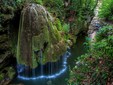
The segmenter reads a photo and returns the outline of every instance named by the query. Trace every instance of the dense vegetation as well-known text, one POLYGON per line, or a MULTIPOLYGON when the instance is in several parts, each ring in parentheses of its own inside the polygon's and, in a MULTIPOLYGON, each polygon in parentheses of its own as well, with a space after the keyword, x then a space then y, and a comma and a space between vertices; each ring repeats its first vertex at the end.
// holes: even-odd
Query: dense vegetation
MULTIPOLYGON (((87 25, 91 20, 94 15, 93 12, 97 4, 98 0, 70 0, 64 1, 66 0, 62 1, 64 0, 53 0, 55 1, 51 0, 47 0, 45 1, 44 2, 44 6, 48 7, 48 8, 50 11, 54 16, 55 17, 59 18, 62 24, 63 25, 68 24, 70 26, 70 30, 72 33, 73 31, 75 35, 77 34, 77 30, 85 30, 85 26, 84 28, 85 24, 87 28, 87 25), (80 25, 83 24, 83 26, 80 25), (76 33, 75 31, 76 29, 76 33)), ((67 28, 68 30, 68 27, 67 28)))
MULTIPOLYGON (((87 38, 87 41, 83 44, 85 44, 88 52, 85 54, 77 58, 79 59, 76 60, 75 67, 70 71, 71 73, 70 72, 70 77, 69 81, 68 79, 69 85, 85 85, 83 84, 90 85, 111 85, 113 81, 112 82, 113 76, 112 78, 113 72, 113 61, 112 63, 113 59, 113 28, 112 24, 108 25, 105 24, 105 26, 101 27, 97 33, 96 34, 96 38, 95 36, 96 41, 92 43, 90 38, 87 38)), ((102 0, 102 4, 100 9, 99 14, 100 17, 105 19, 112 20, 112 11, 113 7, 112 7, 113 5, 112 0, 105 1, 107 0, 102 0)))
MULTIPOLYGON (((90 46, 89 46, 87 47, 90 49, 87 51, 89 52, 84 55, 83 55, 76 60, 76 65, 71 72, 70 77, 71 75, 71 79, 69 80, 69 84, 72 85, 75 83, 78 85, 79 84, 97 85, 104 85, 109 81, 111 81, 113 72, 112 69, 113 71, 113 61, 112 63, 113 57, 113 27, 111 26, 106 26, 102 28, 101 28, 98 33, 97 32, 96 39, 97 41, 93 43, 91 43, 91 45, 91 48, 89 48, 90 47, 90 46)), ((87 44, 87 45, 89 45, 90 45, 89 42, 88 40, 87 44)))
MULTIPOLYGON (((52 23, 54 27, 55 32, 54 30, 53 34, 61 34, 61 36, 64 40, 66 44, 67 47, 72 46, 72 44, 76 42, 77 37, 81 32, 87 34, 88 28, 94 16, 94 12, 95 8, 97 5, 98 1, 102 4, 99 10, 99 17, 103 20, 113 22, 113 0, 8 0, 10 1, 5 0, 1 0, 0 7, 0 60, 3 60, 4 62, 0 63, 0 81, 8 77, 9 79, 13 79, 14 76, 16 72, 15 73, 14 67, 7 62, 8 61, 13 62, 9 60, 16 56, 16 50, 18 33, 20 16, 21 16, 21 12, 24 6, 25 6, 29 3, 36 3, 44 6, 50 13, 53 16, 54 22, 52 23), (6 73, 3 72, 5 71, 6 73)), ((86 38, 86 42, 83 44, 85 45, 87 49, 87 53, 84 54, 79 57, 75 61, 75 67, 72 69, 70 69, 70 77, 68 80, 68 85, 108 85, 112 84, 113 80, 113 76, 112 78, 113 72, 113 23, 103 22, 108 24, 105 24, 100 28, 96 34, 95 38, 95 42, 92 42, 90 38, 86 38)), ((54 39, 53 41, 56 46, 56 42, 54 39)), ((40 41, 42 37, 40 37, 39 41, 40 41)), ((57 47, 58 46, 54 47, 57 48, 57 47)))
POLYGON ((102 4, 99 15, 100 17, 105 19, 106 20, 113 20, 113 0, 102 0, 102 4))

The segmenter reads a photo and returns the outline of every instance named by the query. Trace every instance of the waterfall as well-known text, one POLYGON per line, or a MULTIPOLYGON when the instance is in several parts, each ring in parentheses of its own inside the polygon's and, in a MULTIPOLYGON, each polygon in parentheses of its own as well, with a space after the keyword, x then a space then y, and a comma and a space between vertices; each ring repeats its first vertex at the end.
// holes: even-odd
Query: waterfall
POLYGON ((40 50, 40 58, 41 70, 41 74, 43 77, 43 65, 42 62, 43 64, 43 59, 42 50, 40 50))
MULTIPOLYGON (((30 80, 43 79, 50 79, 55 78, 59 76, 65 72, 67 68, 67 58, 71 55, 70 52, 67 51, 62 57, 62 63, 61 67, 62 67, 59 71, 53 74, 52 75, 51 70, 55 70, 51 67, 51 63, 48 65, 50 66, 49 71, 50 71, 49 75, 44 75, 44 73, 43 74, 41 73, 41 74, 37 76, 33 76, 29 77, 30 76, 21 75, 21 72, 18 73, 19 74, 18 77, 20 79, 26 80, 30 80)), ((20 69, 19 67, 18 70, 19 72, 21 70, 22 72, 22 67, 23 69, 22 65, 20 69)), ((39 70, 43 72, 43 70, 42 71, 41 69, 39 70)), ((60 62, 60 64, 61 64, 61 63, 60 62)))
POLYGON ((54 29, 54 23, 53 25, 54 20, 52 16, 50 14, 43 6, 36 4, 31 3, 26 5, 25 5, 21 13, 21 16, 19 30, 18 36, 17 51, 17 55, 16 55, 18 66, 17 64, 18 78, 19 78, 27 80, 32 79, 49 78, 55 78, 65 72, 67 67, 66 65, 67 63, 67 54, 66 50, 67 50, 65 41, 63 39, 61 36, 61 35, 57 29, 54 29), (64 63, 59 63, 62 55, 62 59, 64 63), (54 70, 56 69, 56 71, 54 70), (56 65, 56 68, 55 67, 56 65))
POLYGON ((46 59, 44 63, 51 62, 49 61, 53 62, 55 60, 53 59, 58 60, 59 58, 58 56, 63 54, 66 50, 66 44, 61 35, 56 28, 55 30, 53 24, 54 20, 53 18, 48 11, 46 11, 44 7, 40 5, 36 4, 29 4, 25 6, 22 11, 21 16, 19 30, 18 36, 17 51, 17 60, 18 64, 27 65, 25 66, 30 66, 32 68, 36 68, 38 66, 39 60, 37 60, 41 58, 39 58, 40 52, 38 51, 43 50, 42 55, 43 53, 45 59, 46 59), (56 53, 56 46, 58 47, 56 53), (49 57, 52 60, 48 60, 49 57), (55 57, 58 59, 53 58, 51 57, 55 57))

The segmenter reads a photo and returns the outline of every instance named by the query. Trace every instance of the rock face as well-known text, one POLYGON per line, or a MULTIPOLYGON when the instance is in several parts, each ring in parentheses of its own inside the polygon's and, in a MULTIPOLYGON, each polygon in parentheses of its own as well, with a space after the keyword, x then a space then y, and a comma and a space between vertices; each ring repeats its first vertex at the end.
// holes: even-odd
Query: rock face
POLYGON ((19 31, 18 37, 17 54, 17 60, 19 64, 24 64, 22 65, 31 66, 29 67, 33 68, 37 67, 38 63, 44 64, 48 62, 53 62, 57 61, 62 54, 66 51, 66 44, 64 40, 62 39, 61 35, 57 29, 57 27, 53 25, 54 21, 52 17, 50 15, 45 9, 43 6, 35 4, 27 4, 23 9, 22 13, 21 14, 20 26, 19 31), (43 60, 40 62, 41 58, 43 60))
POLYGON ((13 29, 10 27, 10 23, 14 16, 15 11, 14 7, 16 3, 15 2, 14 0, 6 1, 8 0, 1 0, 0 3, 0 85, 5 85, 5 83, 9 84, 7 83, 12 79, 15 74, 15 69, 14 71, 13 64, 17 61, 13 59, 15 59, 11 49, 12 49, 12 48, 9 30, 13 29))

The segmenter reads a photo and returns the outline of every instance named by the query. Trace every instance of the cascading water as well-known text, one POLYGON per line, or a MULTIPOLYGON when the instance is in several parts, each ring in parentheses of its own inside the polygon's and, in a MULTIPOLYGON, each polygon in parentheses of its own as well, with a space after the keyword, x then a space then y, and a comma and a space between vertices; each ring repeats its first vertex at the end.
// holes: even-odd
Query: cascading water
MULTIPOLYGON (((42 64, 43 57, 42 52, 42 50, 40 50, 40 63, 42 64)), ((41 75, 43 75, 43 65, 41 65, 41 75)))
MULTIPOLYGON (((66 71, 67 67, 67 59, 70 55, 71 54, 67 51, 62 57, 61 60, 62 62, 61 63, 57 62, 53 63, 48 63, 48 64, 44 66, 45 65, 40 65, 41 69, 37 68, 32 70, 34 70, 33 73, 35 70, 36 73, 35 74, 37 75, 33 76, 35 75, 31 76, 27 76, 23 75, 26 71, 25 72, 26 69, 24 68, 28 68, 22 65, 18 65, 21 66, 17 69, 18 71, 18 78, 26 80, 31 80, 42 79, 43 78, 48 79, 55 78, 59 76, 66 71), (45 71, 44 73, 44 69, 43 71, 44 68, 42 68, 47 66, 49 68, 45 70, 46 71, 48 70, 49 72, 47 75, 45 71), (60 66, 61 69, 54 67, 60 64, 61 68, 60 66), (41 74, 37 74, 37 72, 38 72, 41 71, 41 74), (56 71, 52 73, 52 70, 56 71)), ((30 72, 30 70, 26 70, 29 72, 30 72)))
POLYGON ((36 69, 32 69, 35 73, 35 77, 33 74, 32 77, 26 76, 24 76, 24 71, 26 67, 27 66, 21 65, 16 66, 19 68, 17 68, 18 72, 18 77, 13 80, 12 83, 12 84, 16 85, 15 84, 33 85, 67 85, 67 83, 66 79, 68 79, 70 74, 69 68, 71 68, 72 69, 75 65, 75 61, 73 60, 77 59, 77 57, 85 53, 86 51, 86 50, 83 45, 84 41, 85 41, 85 37, 83 36, 77 38, 77 43, 72 47, 74 48, 72 48, 65 53, 64 54, 57 62, 53 62, 52 65, 52 76, 49 72, 49 63, 47 63, 44 65, 43 66, 43 75, 41 75, 40 68, 40 63, 39 65, 36 69), (71 51, 71 57, 70 55, 69 51, 70 53, 71 51), (69 58, 67 57, 70 56, 69 58))
POLYGON ((42 62, 44 64, 48 62, 54 62, 58 60, 61 55, 65 52, 66 52, 66 44, 60 33, 57 29, 56 26, 53 25, 53 19, 50 15, 45 9, 43 6, 35 4, 27 4, 23 9, 21 16, 22 16, 20 21, 20 25, 18 37, 17 54, 17 62, 24 65, 29 66, 32 68, 36 68, 40 62, 40 58, 41 54, 43 55, 42 62), (39 52, 41 51, 42 53, 39 52))
POLYGON ((54 20, 51 16, 45 9, 43 6, 35 4, 27 4, 23 9, 21 16, 19 32, 18 37, 17 55, 17 60, 18 64, 17 68, 18 74, 18 78, 20 79, 29 80, 33 80, 42 78, 46 78, 50 79, 51 78, 55 78, 65 72, 67 67, 66 65, 68 56, 70 55, 69 52, 66 52, 66 44, 61 35, 57 29, 53 24, 54 20), (62 61, 63 63, 59 62, 62 61), (62 56, 62 57, 59 56, 63 55, 62 56))

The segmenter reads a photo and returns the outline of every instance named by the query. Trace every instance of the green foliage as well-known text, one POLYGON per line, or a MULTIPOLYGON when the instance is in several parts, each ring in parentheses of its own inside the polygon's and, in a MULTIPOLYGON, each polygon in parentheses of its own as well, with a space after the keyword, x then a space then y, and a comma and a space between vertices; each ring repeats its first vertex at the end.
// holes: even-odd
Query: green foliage
POLYGON ((99 15, 101 18, 105 18, 107 20, 113 20, 113 0, 102 0, 102 6, 101 6, 99 15))
POLYGON ((101 41, 97 42, 93 45, 94 49, 93 47, 92 53, 93 53, 95 57, 107 57, 105 56, 109 57, 113 57, 113 44, 112 46, 113 40, 113 36, 108 36, 108 38, 106 39, 102 39, 101 41))
POLYGON ((63 7, 64 5, 63 0, 43 0, 43 2, 44 6, 48 7, 48 10, 52 13, 53 13, 59 17, 62 18, 63 17, 65 13, 63 7))
POLYGON ((11 67, 9 67, 8 74, 9 78, 12 79, 13 79, 15 74, 15 70, 11 67))
POLYGON ((69 32, 70 25, 65 23, 63 25, 63 31, 67 33, 69 32))
POLYGON ((90 44, 91 38, 87 37, 86 38, 86 42, 83 43, 85 47, 89 52, 90 48, 90 46, 91 42, 90 44))
POLYGON ((41 0, 33 0, 35 3, 40 4, 42 5, 43 3, 43 1, 41 0))
POLYGON ((4 78, 2 72, 0 75, 0 81, 4 79, 2 78, 4 78))
POLYGON ((69 20, 71 15, 74 19, 72 23, 73 28, 72 26, 72 32, 73 32, 79 29, 78 33, 74 33, 74 34, 78 34, 80 32, 84 30, 86 31, 88 27, 87 27, 92 18, 93 18, 94 14, 94 10, 98 2, 98 0, 71 0, 71 3, 67 9, 68 10, 70 10, 70 12, 65 15, 70 17, 69 18, 69 20), (72 12, 74 13, 71 13, 72 12))
POLYGON ((43 2, 42 0, 16 0, 16 3, 19 5, 21 5, 25 3, 32 3, 33 2, 34 3, 41 4, 42 6, 43 2))
POLYGON ((72 4, 73 3, 70 7, 71 10, 74 10, 79 13, 80 12, 82 12, 86 10, 86 11, 91 10, 93 11, 96 5, 98 0, 71 0, 72 4))
MULTIPOLYGON (((16 3, 22 3, 23 0, 16 0, 16 3)), ((24 0, 24 1, 25 1, 26 0, 24 0)))
POLYGON ((64 30, 62 31, 67 31, 65 32, 69 31, 74 34, 77 35, 79 32, 85 30, 83 29, 87 30, 85 29, 88 27, 84 27, 84 25, 86 26, 86 23, 89 23, 91 19, 94 15, 94 8, 96 7, 98 0, 66 0, 68 1, 62 0, 43 0, 43 5, 46 6, 53 16, 56 18, 56 17, 60 19, 61 23, 62 22, 67 24, 64 24, 64 28, 63 28, 64 30), (68 24, 70 23, 71 23, 69 27, 68 24), (70 27, 69 28, 69 29, 66 28, 70 27), (74 31, 78 30, 77 31, 77 32, 74 31))
POLYGON ((62 31, 62 26, 61 22, 57 17, 55 20, 55 26, 57 27, 58 31, 62 31))
POLYGON ((104 57, 108 56, 106 57, 112 57, 113 55, 113 49, 112 51, 113 47, 113 43, 112 45, 113 41, 113 27, 111 26, 105 26, 98 31, 100 32, 97 32, 96 38, 97 42, 93 44, 94 49, 93 47, 92 51, 93 50, 92 52, 96 54, 95 55, 99 57, 104 56, 102 57, 106 56, 104 57))
POLYGON ((108 36, 113 34, 113 27, 111 26, 104 26, 103 28, 98 31, 100 32, 97 32, 96 39, 98 41, 99 41, 108 37, 108 36))
POLYGON ((24 4, 26 0, 16 0, 17 9, 22 9, 22 7, 24 4))
MULTIPOLYGON (((113 32, 112 34, 113 27, 111 26, 106 26, 102 28, 101 28, 97 34, 96 39, 97 37, 97 41, 91 44, 91 49, 89 49, 88 53, 84 55, 83 55, 76 60, 76 65, 71 71, 70 75, 70 79, 68 80, 69 84, 70 85, 85 85, 83 84, 88 85, 106 85, 107 82, 109 82, 108 79, 111 81, 112 77, 111 75, 113 75, 113 61, 112 63, 113 59, 113 32)), ((90 45, 87 43, 85 43, 85 45, 90 45)))

